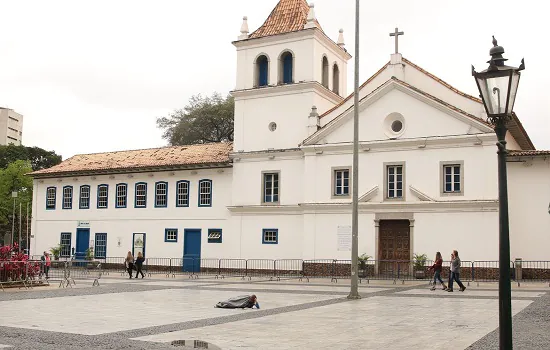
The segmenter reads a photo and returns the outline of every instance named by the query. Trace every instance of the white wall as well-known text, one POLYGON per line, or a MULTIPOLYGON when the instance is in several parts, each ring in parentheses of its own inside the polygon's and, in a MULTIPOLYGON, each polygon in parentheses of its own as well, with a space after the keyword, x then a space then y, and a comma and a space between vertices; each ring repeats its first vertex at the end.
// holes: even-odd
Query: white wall
POLYGON ((520 258, 527 260, 550 260, 550 172, 550 157, 529 159, 524 157, 524 162, 508 162, 508 179, 511 255, 511 259, 520 258))
POLYGON ((97 176, 94 180, 90 176, 74 178, 53 179, 35 180, 35 197, 33 221, 33 233, 35 237, 30 245, 34 253, 39 253, 60 243, 60 232, 72 232, 72 246, 75 248, 77 221, 90 221, 90 240, 95 239, 95 233, 107 233, 109 256, 117 256, 132 249, 132 234, 146 232, 146 254, 150 257, 177 257, 183 254, 184 228, 202 228, 202 245, 203 257, 222 256, 225 252, 223 244, 207 244, 208 228, 222 229, 222 239, 226 247, 231 244, 227 219, 229 215, 227 208, 231 200, 231 169, 226 167, 221 174, 216 169, 198 170, 195 175, 188 171, 176 171, 173 176, 166 172, 155 172, 153 178, 147 173, 131 174, 132 178, 127 175, 97 176), (175 200, 176 182, 180 180, 190 180, 190 207, 176 207, 175 200), (212 179, 212 207, 198 207, 198 182, 202 179, 212 179), (168 181, 168 208, 154 208, 154 187, 156 181, 168 181), (147 208, 134 208, 134 191, 136 182, 148 182, 147 208), (128 183, 128 208, 115 208, 115 189, 117 183, 128 183), (109 184, 109 201, 107 209, 97 209, 97 188, 99 184, 109 184), (90 209, 79 209, 79 189, 81 185, 91 185, 91 202, 90 209), (51 186, 57 187, 56 210, 45 210, 46 188, 51 186), (73 185, 73 209, 62 209, 62 188, 68 185, 73 185), (164 242, 165 228, 178 228, 178 243, 164 242), (119 238, 122 244, 118 248, 119 238))

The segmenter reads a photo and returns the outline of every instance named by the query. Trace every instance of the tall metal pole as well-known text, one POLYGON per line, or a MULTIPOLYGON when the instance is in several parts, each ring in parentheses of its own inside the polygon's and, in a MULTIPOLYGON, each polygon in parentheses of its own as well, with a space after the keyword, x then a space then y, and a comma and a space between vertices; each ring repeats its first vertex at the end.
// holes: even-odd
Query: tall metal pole
POLYGON ((513 349, 512 334, 511 286, 510 265, 510 250, 509 227, 508 202, 507 175, 507 170, 506 159, 507 155, 505 138, 507 131, 506 122, 506 118, 500 118, 496 121, 495 130, 498 140, 498 174, 499 178, 498 182, 499 190, 499 290, 499 342, 501 350, 509 350, 513 349))
POLYGON ((355 65, 354 72, 355 76, 354 83, 354 121, 353 126, 354 130, 353 147, 353 159, 352 182, 352 239, 351 290, 348 299, 359 299, 361 298, 358 292, 358 176, 359 178, 358 172, 359 126, 359 22, 360 15, 359 6, 360 0, 356 0, 355 37, 355 65))
POLYGON ((13 199, 13 203, 12 220, 12 225, 11 240, 11 244, 12 246, 14 245, 14 241, 15 223, 15 214, 16 198, 12 192, 13 199))
POLYGON ((20 201, 19 220, 19 235, 18 239, 19 245, 19 252, 21 252, 22 234, 22 204, 20 201))
POLYGON ((26 232, 27 250, 27 254, 30 258, 30 245, 29 226, 29 204, 27 201, 26 206, 26 232))

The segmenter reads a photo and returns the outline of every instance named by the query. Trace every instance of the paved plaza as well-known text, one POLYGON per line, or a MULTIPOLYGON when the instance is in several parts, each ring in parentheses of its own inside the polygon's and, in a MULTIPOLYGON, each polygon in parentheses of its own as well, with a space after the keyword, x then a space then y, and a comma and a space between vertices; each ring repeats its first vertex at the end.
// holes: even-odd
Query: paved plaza
MULTIPOLYGON (((332 283, 328 280, 284 280, 280 281, 225 279, 149 278, 136 280, 104 276, 99 287, 91 287, 91 281, 77 281, 73 288, 58 288, 58 284, 26 290, 11 289, 0 293, 0 349, 184 349, 193 347, 175 347, 171 342, 179 340, 203 341, 222 349, 485 349, 498 349, 498 292, 496 284, 471 285, 465 292, 448 293, 441 290, 430 291, 426 283, 382 281, 363 282, 360 287, 361 300, 351 301, 346 299, 349 289, 349 279, 332 283), (262 309, 229 310, 213 308, 217 302, 242 294, 257 294, 262 309)), ((550 289, 547 284, 523 284, 520 288, 513 286, 514 341, 517 349, 546 349, 550 347, 550 289)))

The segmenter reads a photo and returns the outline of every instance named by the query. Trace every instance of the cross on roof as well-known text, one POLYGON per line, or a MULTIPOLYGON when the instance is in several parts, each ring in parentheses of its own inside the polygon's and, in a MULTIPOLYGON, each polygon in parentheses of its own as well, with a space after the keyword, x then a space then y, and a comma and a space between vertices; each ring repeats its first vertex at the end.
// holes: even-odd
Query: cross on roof
POLYGON ((404 32, 399 32, 397 26, 395 29, 395 32, 388 34, 391 36, 389 37, 395 36, 395 52, 396 54, 399 53, 398 50, 398 36, 400 35, 404 35, 404 32))

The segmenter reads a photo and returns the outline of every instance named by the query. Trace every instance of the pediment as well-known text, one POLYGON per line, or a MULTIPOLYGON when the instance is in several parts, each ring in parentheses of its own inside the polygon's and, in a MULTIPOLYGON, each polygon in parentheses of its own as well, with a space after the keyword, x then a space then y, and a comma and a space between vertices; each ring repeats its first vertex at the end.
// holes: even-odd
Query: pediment
MULTIPOLYGON (((457 135, 493 133, 493 129, 482 120, 428 94, 393 77, 382 85, 360 100, 360 141, 376 141, 394 139, 408 139, 428 137, 437 137, 449 135, 457 135), (403 128, 394 134, 392 125, 397 119, 403 123, 403 128)), ((327 143, 350 142, 353 138, 353 105, 325 125, 314 134, 304 141, 304 145, 318 144, 323 138, 327 143)))

